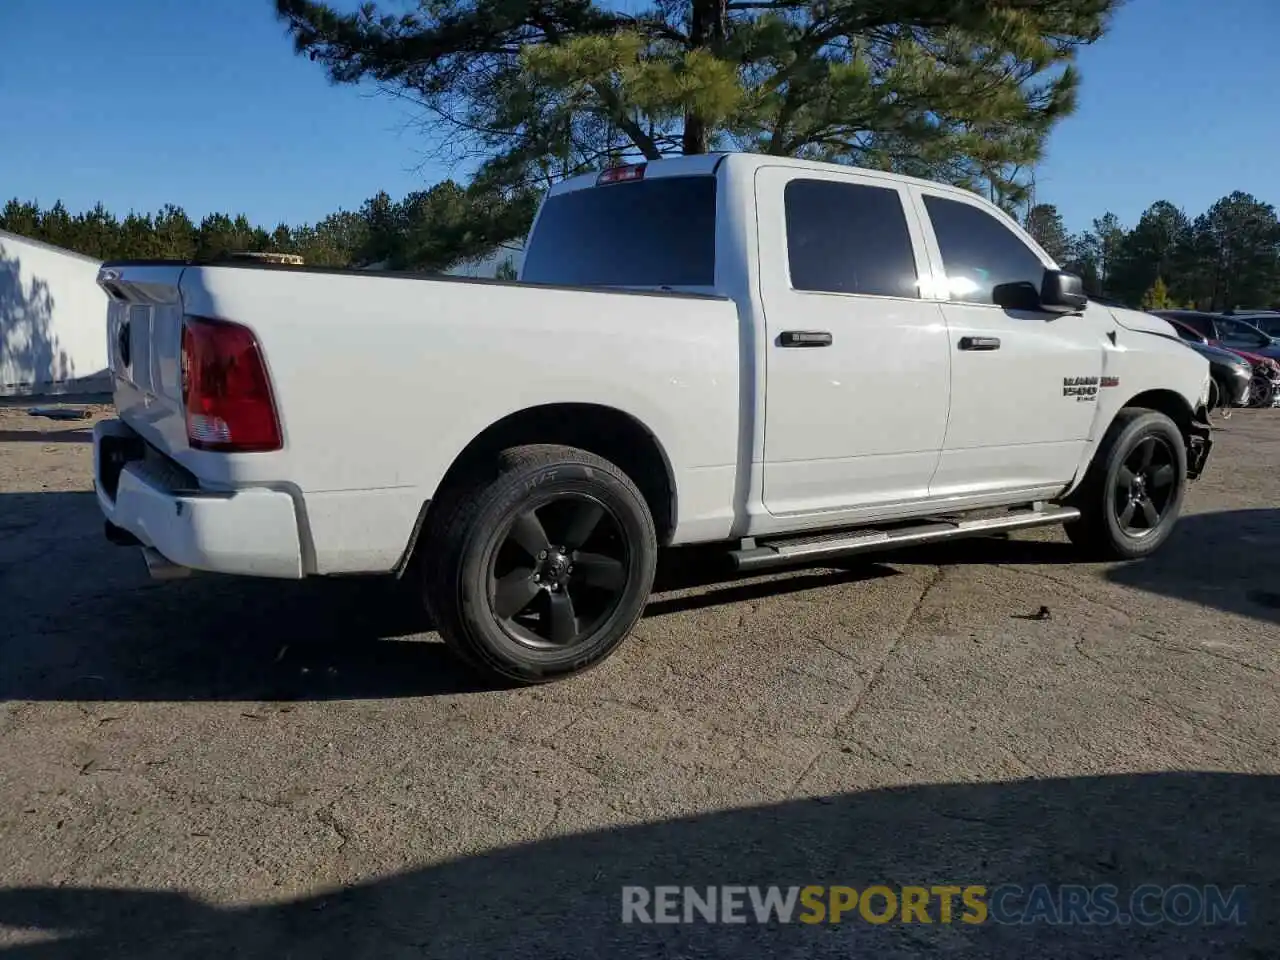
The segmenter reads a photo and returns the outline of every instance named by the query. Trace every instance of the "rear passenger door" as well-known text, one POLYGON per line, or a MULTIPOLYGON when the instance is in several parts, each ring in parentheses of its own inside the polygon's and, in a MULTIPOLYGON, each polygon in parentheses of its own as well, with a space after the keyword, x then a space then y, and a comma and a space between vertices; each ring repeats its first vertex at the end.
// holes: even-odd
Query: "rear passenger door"
POLYGON ((1072 480, 1092 428, 1103 361, 1105 334, 1114 325, 1109 310, 1091 303, 1082 315, 1006 309, 992 303, 993 288, 1000 283, 1028 282, 1041 289, 1046 269, 1054 266, 1015 225, 969 194, 912 186, 919 201, 933 264, 933 291, 942 302, 951 362, 950 413, 938 470, 929 487, 933 497, 964 497, 1047 490, 1072 480))
POLYGON ((920 277, 929 271, 919 223, 902 184, 870 174, 817 172, 782 166, 760 168, 756 176, 760 294, 767 322, 763 501, 770 513, 779 516, 822 514, 824 524, 839 522, 841 512, 856 517, 891 504, 924 498, 939 455, 946 423, 949 360, 946 333, 938 304, 921 298, 920 277))

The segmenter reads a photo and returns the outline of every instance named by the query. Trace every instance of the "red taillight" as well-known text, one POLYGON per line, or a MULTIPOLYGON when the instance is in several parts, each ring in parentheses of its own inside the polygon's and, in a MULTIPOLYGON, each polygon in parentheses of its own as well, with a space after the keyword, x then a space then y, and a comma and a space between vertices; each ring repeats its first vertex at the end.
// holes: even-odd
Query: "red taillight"
POLYGON ((597 185, 638 180, 643 179, 646 168, 645 163, 623 166, 607 169, 600 174, 597 179, 597 185))
POLYGON ((184 319, 182 338, 182 389, 189 445, 197 449, 225 452, 277 451, 282 445, 281 431, 262 354, 253 332, 236 323, 188 317, 184 319))

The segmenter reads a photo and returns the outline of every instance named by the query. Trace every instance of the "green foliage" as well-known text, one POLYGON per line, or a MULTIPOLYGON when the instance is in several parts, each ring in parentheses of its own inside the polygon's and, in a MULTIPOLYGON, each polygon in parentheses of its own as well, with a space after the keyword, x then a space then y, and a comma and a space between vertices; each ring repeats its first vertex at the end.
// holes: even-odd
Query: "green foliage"
POLYGON ((1153 285, 1144 294, 1140 304, 1143 310, 1171 309, 1175 306, 1175 301, 1170 297, 1168 289, 1161 277, 1157 276, 1153 285))
POLYGON ((1216 307, 1246 307, 1274 302, 1280 295, 1280 272, 1277 268, 1277 258, 1280 251, 1280 228, 1274 208, 1247 194, 1237 191, 1221 199, 1193 222, 1190 239, 1190 255, 1198 290, 1216 307))
MULTIPOLYGON (((500 191, 481 179, 465 188, 449 180, 396 201, 381 192, 356 211, 339 211, 313 225, 258 227, 241 215, 212 214, 195 224, 180 206, 167 205, 155 214, 130 213, 119 220, 100 205, 72 216, 60 202, 45 210, 35 202, 9 201, 0 211, 0 228, 104 259, 134 258, 209 259, 246 251, 300 254, 309 265, 442 271, 458 263, 483 258, 511 237, 523 237, 539 200, 535 191, 500 191)), ((1280 222, 1273 207, 1237 191, 1221 199, 1194 220, 1166 200, 1152 204, 1129 231, 1110 212, 1094 220, 1090 232, 1069 236, 1054 205, 1038 204, 1024 218, 1028 231, 1063 268, 1081 275, 1090 294, 1150 309, 1179 306, 1207 309, 1280 307, 1280 222)), ((498 266, 498 276, 514 280, 515 270, 508 259, 498 266)))
POLYGON ((1038 204, 1030 209, 1025 220, 1025 226, 1028 232, 1053 259, 1060 264, 1069 261, 1073 255, 1072 241, 1055 206, 1050 204, 1038 204))
POLYGON ((1130 302, 1136 301, 1153 286, 1157 278, 1169 278, 1172 288, 1169 294, 1178 300, 1192 295, 1193 281, 1191 277, 1193 263, 1190 254, 1191 224, 1181 210, 1166 201, 1158 201, 1142 214, 1135 228, 1124 235, 1117 249, 1109 283, 1114 295, 1130 302))
POLYGON ((732 149, 805 157, 912 173, 980 189, 1008 208, 1025 196, 1024 173, 1038 160, 1049 129, 1074 108, 1078 76, 1072 65, 1077 48, 1101 37, 1119 0, 760 0, 650 0, 649 5, 620 5, 600 0, 418 0, 401 16, 368 2, 350 14, 318 0, 273 0, 300 53, 321 64, 335 83, 370 83, 420 105, 439 146, 482 157, 482 177, 516 188, 624 160, 732 149))
POLYGON ((280 224, 270 231, 252 224, 244 215, 209 214, 196 226, 183 209, 169 204, 154 215, 131 212, 120 220, 98 204, 91 212, 71 216, 60 202, 45 211, 36 203, 11 200, 0 212, 0 229, 37 239, 100 259, 143 259, 212 260, 243 252, 277 252, 301 255, 308 265, 338 267, 383 266, 392 269, 442 271, 459 262, 483 256, 505 240, 524 235, 539 198, 532 191, 499 193, 480 183, 465 188, 447 181, 394 202, 385 192, 367 200, 359 212, 339 211, 312 225, 291 226, 280 224))
POLYGON ((1075 240, 1076 256, 1067 268, 1082 273, 1090 290, 1136 307, 1162 297, 1164 305, 1215 310, 1234 308, 1268 308, 1280 302, 1280 223, 1274 208, 1247 194, 1234 191, 1193 220, 1167 200, 1154 203, 1143 213, 1134 229, 1125 231, 1111 213, 1093 222, 1094 229, 1075 240), (1090 288, 1090 272, 1097 280, 1090 288))

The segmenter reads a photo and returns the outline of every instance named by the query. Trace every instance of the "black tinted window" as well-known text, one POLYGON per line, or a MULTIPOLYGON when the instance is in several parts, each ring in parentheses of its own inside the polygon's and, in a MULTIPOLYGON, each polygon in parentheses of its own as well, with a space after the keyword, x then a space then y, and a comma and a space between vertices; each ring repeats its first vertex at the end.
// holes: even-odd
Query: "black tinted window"
POLYGON ((710 286, 714 284, 716 200, 716 179, 710 175, 633 181, 590 187, 547 199, 531 236, 521 276, 527 282, 606 286, 710 286))
POLYGON ((1221 334, 1222 344, 1229 346, 1237 346, 1243 348, 1265 346, 1270 339, 1254 327, 1242 321, 1227 319, 1217 320, 1221 334))
POLYGON ((1205 338, 1212 338, 1216 337, 1216 333, 1211 322, 1207 317, 1193 315, 1180 315, 1175 318, 1181 323, 1190 328, 1205 338))
POLYGON ((910 297, 919 296, 913 249, 899 193, 894 189, 818 180, 793 180, 786 185, 784 196, 789 267, 792 287, 800 290, 910 297))
POLYGON ((1039 290, 1044 280, 1044 265, 1028 246, 995 217, 972 205, 926 194, 924 200, 939 246, 947 279, 949 299, 977 303, 992 303, 992 288, 1003 283, 1030 282, 1039 290))

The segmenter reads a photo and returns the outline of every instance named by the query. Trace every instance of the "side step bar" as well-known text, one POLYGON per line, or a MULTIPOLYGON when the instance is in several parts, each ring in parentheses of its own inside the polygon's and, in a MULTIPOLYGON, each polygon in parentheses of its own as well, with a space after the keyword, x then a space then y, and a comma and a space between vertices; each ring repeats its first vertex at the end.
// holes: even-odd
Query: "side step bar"
POLYGON ((1044 506, 997 516, 966 520, 940 520, 918 525, 888 530, 859 530, 828 534, 779 539, 732 551, 730 555, 738 570, 752 570, 801 561, 810 561, 968 537, 976 537, 1006 531, 1059 524, 1078 518, 1080 512, 1074 507, 1044 506))

